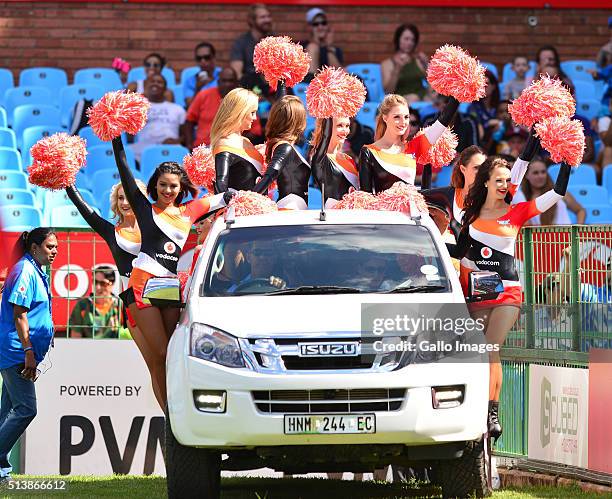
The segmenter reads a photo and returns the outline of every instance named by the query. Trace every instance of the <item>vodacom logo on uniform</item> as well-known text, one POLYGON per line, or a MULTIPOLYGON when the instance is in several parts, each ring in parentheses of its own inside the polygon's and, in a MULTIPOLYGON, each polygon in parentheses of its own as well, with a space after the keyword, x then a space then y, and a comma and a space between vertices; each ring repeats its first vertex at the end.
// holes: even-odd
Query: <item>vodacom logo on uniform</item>
POLYGON ((487 247, 483 247, 480 252, 482 257, 486 259, 490 258, 492 255, 493 254, 491 248, 487 247))
POLYGON ((164 246, 164 251, 169 254, 171 254, 175 253, 176 249, 176 247, 174 243, 172 242, 166 242, 164 246))

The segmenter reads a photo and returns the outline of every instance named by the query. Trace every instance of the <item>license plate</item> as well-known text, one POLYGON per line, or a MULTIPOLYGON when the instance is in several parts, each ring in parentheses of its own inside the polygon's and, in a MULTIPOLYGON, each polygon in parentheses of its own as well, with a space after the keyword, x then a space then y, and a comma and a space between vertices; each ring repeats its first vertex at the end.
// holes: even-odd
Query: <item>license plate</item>
POLYGON ((376 425, 375 414, 336 414, 332 415, 284 415, 284 434, 367 434, 376 432, 376 425))

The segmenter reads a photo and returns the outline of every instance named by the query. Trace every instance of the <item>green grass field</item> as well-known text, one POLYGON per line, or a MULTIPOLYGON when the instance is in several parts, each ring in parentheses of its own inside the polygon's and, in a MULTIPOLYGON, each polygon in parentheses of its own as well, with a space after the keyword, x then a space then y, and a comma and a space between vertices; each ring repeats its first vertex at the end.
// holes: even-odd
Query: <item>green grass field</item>
MULTIPOLYGON (((262 478, 229 478, 222 481, 222 499, 306 499, 349 498, 353 499, 386 498, 390 499, 411 498, 431 498, 440 497, 439 491, 429 486, 418 487, 412 484, 389 484, 377 482, 360 482, 333 480, 296 478, 275 479, 262 478)), ((76 476, 67 478, 58 476, 37 477, 20 475, 13 478, 21 485, 14 484, 12 491, 5 487, 0 490, 0 497, 16 497, 20 498, 37 497, 51 498, 56 497, 83 498, 116 497, 134 499, 141 498, 152 499, 166 497, 166 486, 165 479, 161 477, 125 476, 98 477, 76 476), (65 481, 65 490, 49 491, 16 490, 17 486, 27 486, 27 480, 59 482, 65 481)), ((538 487, 515 490, 507 490, 496 492, 491 496, 495 499, 560 498, 579 498, 596 497, 602 499, 602 495, 586 493, 577 488, 548 488, 538 487)))

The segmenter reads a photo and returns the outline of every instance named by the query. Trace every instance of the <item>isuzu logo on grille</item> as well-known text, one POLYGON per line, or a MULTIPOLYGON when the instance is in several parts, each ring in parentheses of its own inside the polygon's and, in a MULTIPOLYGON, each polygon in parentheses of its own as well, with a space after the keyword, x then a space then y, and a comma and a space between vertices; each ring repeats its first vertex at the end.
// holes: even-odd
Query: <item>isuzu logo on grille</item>
POLYGON ((360 343, 356 341, 351 342, 342 342, 298 343, 298 355, 301 357, 351 357, 360 355, 360 343))

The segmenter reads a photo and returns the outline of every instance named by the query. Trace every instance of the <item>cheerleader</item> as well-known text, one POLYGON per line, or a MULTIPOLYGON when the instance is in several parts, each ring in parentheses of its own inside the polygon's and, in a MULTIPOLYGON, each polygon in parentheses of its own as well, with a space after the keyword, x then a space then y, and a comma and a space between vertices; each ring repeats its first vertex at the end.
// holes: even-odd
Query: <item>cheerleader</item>
POLYGON ((189 181, 185 172, 179 164, 174 162, 163 162, 156 168, 147 185, 147 193, 154 201, 153 205, 140 190, 127 163, 125 152, 120 138, 113 138, 113 148, 117 165, 125 193, 140 228, 142 236, 140 251, 134 262, 128 285, 132 289, 134 300, 128 307, 138 326, 143 333, 152 353, 152 370, 157 382, 164 408, 166 401, 166 389, 165 366, 167 345, 177 323, 180 310, 176 308, 161 308, 147 304, 142 301, 142 292, 148 279, 154 277, 177 277, 177 265, 182 250, 194 222, 202 216, 214 210, 224 207, 237 191, 231 189, 224 193, 197 199, 181 204, 182 200, 190 194, 195 198, 197 190, 189 181))
POLYGON ((272 183, 276 180, 278 187, 278 207, 286 209, 307 209, 308 203, 308 185, 311 172, 309 163, 299 152, 294 145, 304 132, 306 125, 306 111, 300 99, 295 96, 284 96, 272 106, 266 128, 266 145, 265 158, 267 165, 265 173, 253 190, 261 194, 265 194, 272 183))
POLYGON ((426 153, 443 133, 450 123, 460 103, 452 96, 445 106, 436 122, 425 130, 423 134, 416 137, 406 144, 405 139, 409 131, 409 124, 410 118, 408 104, 402 96, 394 94, 390 94, 385 97, 380 106, 379 114, 376 121, 375 142, 362 148, 359 159, 359 180, 361 190, 374 193, 379 193, 389 188, 399 180, 413 185, 418 172, 416 159, 426 153))
POLYGON ((311 162, 314 178, 321 189, 323 185, 326 199, 325 208, 332 208, 348 192, 350 188, 359 189, 358 170, 352 158, 341 151, 344 142, 350 131, 350 119, 347 117, 319 119, 316 124, 312 140, 313 150, 311 162))
POLYGON ((211 132, 211 148, 214 154, 216 175, 215 188, 216 193, 225 192, 229 188, 240 190, 252 190, 256 184, 256 180, 263 175, 263 157, 248 139, 241 134, 249 130, 256 119, 256 114, 258 107, 258 96, 251 91, 241 88, 235 88, 224 97, 212 123, 211 132))
MULTIPOLYGON (((489 270, 498 272, 503 282, 504 290, 496 299, 469 304, 474 318, 482 318, 486 322, 485 335, 488 343, 502 346, 508 333, 518 318, 522 299, 522 291, 514 261, 515 242, 521 228, 529 219, 546 211, 562 199, 566 192, 571 168, 563 162, 554 188, 528 202, 510 205, 513 186, 513 179, 507 162, 499 158, 489 158, 479 167, 472 186, 465 200, 465 210, 462 227, 457 245, 448 245, 452 257, 461 258, 460 279, 464 292, 467 296, 469 273, 475 270, 489 270)), ((499 398, 502 384, 502 373, 499 350, 490 353, 490 372, 488 433, 496 441, 502 433, 498 415, 499 398)))

